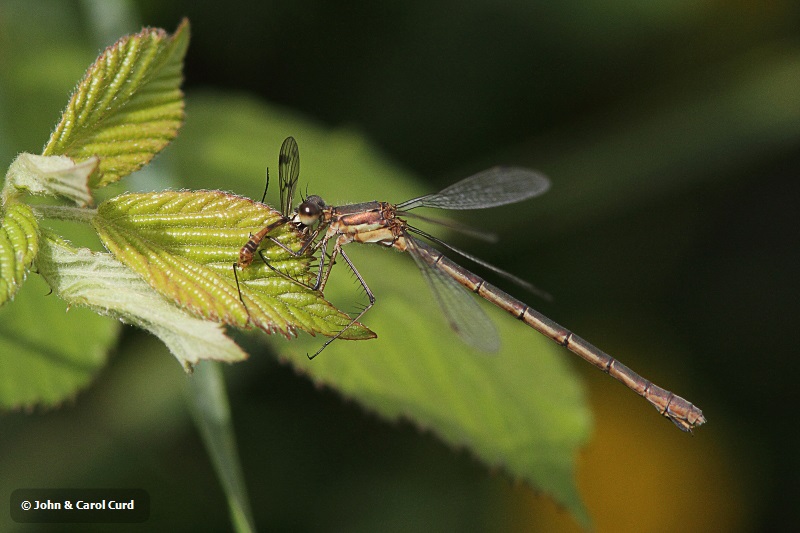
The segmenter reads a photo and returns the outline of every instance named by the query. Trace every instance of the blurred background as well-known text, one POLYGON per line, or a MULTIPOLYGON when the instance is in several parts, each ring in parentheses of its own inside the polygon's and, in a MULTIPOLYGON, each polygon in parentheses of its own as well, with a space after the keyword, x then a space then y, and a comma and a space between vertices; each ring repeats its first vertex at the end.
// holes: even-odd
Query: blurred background
MULTIPOLYGON (((430 0, 423 2, 120 1, 4 2, 0 5, 0 156, 5 167, 19 151, 39 152, 76 82, 103 47, 146 24, 173 31, 183 16, 192 20, 192 38, 186 67, 187 119, 208 94, 243 97, 272 105, 330 128, 358 132, 396 165, 417 175, 431 192, 484 167, 503 162, 537 168, 552 178, 552 190, 517 218, 512 208, 497 227, 512 234, 501 246, 469 248, 487 260, 536 283, 556 298, 537 307, 648 377, 701 406, 709 422, 692 437, 681 434, 648 408, 634 411, 630 392, 564 351, 584 383, 595 420, 592 440, 578 458, 578 486, 598 531, 735 531, 786 530, 799 521, 800 477, 796 348, 791 333, 796 318, 798 247, 796 209, 800 163, 800 5, 794 2, 626 1, 543 2, 430 0)), ((320 390, 253 344, 249 362, 226 369, 240 450, 257 523, 270 530, 577 530, 576 522, 547 498, 486 469, 465 451, 455 451, 407 423, 388 424, 331 391, 320 390)), ((0 480, 4 495, 31 479, 55 479, 64 486, 137 486, 170 506, 154 506, 148 529, 229 530, 226 502, 182 399, 183 372, 158 341, 129 328, 95 382, 61 410, 0 414, 0 480), (86 454, 59 455, 65 444, 86 454)), ((343 174, 335 201, 371 201, 343 174)), ((264 161, 273 163, 278 144, 264 147, 264 161)), ((5 511, 0 522, 24 532, 36 530, 10 523, 5 511)), ((257 198, 261 184, 236 192, 257 198)), ((155 163, 171 165, 169 150, 155 163)))

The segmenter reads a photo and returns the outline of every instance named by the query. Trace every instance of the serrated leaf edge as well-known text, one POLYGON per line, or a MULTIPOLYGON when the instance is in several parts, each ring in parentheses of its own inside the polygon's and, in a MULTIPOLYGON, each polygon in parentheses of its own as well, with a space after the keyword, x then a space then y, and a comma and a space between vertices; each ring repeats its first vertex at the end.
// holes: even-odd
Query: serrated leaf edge
POLYGON ((39 233, 38 222, 29 206, 25 204, 16 202, 8 202, 2 210, 3 217, 0 221, 0 305, 13 299, 26 277, 27 273, 39 251, 39 233), (23 246, 19 245, 24 240, 23 246))
POLYGON ((171 37, 161 28, 145 28, 136 34, 126 36, 107 48, 87 70, 83 78, 74 91, 60 121, 43 149, 43 155, 68 155, 79 161, 99 155, 101 161, 99 169, 93 175, 90 182, 92 187, 105 186, 144 166, 174 138, 184 118, 183 94, 180 89, 182 60, 176 66, 178 83, 169 82, 166 93, 160 91, 148 99, 147 90, 164 88, 145 81, 141 88, 133 92, 131 98, 142 99, 129 108, 130 99, 122 103, 115 113, 101 117, 94 123, 89 123, 90 130, 83 129, 98 111, 107 112, 125 85, 152 75, 155 67, 157 74, 171 74, 168 70, 163 70, 176 55, 183 57, 188 47, 189 19, 184 19, 171 37), (141 110, 140 114, 161 116, 159 122, 169 122, 168 134, 162 135, 164 128, 154 129, 152 124, 135 123, 142 136, 135 138, 115 136, 121 131, 130 136, 131 116, 136 116, 137 107, 151 104, 141 110), (143 53, 153 57, 160 53, 159 63, 142 66, 133 78, 127 76, 137 64, 137 59, 129 56, 143 53), (172 116, 158 115, 179 102, 177 113, 172 116), (109 81, 105 79, 105 72, 118 65, 122 66, 109 81), (106 167, 112 161, 126 161, 125 168, 106 167), (105 152, 101 154, 96 141, 104 139, 112 145, 104 144, 105 152), (103 100, 98 100, 102 91, 99 87, 105 82, 109 84, 107 94, 103 94, 103 100), (115 124, 113 119, 122 115, 128 119, 125 123, 115 124), (142 43, 136 50, 127 50, 137 43, 142 43), (164 48, 160 50, 158 44, 168 40, 164 48), (175 84, 174 91, 169 90, 175 84))

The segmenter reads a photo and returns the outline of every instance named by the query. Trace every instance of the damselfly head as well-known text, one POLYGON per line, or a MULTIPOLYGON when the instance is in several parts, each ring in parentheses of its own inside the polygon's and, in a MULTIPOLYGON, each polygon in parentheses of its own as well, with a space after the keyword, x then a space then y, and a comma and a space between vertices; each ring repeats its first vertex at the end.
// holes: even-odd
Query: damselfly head
POLYGON ((300 204, 297 210, 297 217, 300 223, 306 226, 311 226, 318 221, 326 204, 320 196, 312 195, 300 204))

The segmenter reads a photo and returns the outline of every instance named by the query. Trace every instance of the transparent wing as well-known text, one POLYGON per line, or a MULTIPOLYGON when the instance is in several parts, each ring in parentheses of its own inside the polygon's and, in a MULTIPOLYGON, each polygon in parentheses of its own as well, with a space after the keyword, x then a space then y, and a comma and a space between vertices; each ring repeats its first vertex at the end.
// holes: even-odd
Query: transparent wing
POLYGON ((412 237, 406 234, 407 250, 413 258, 431 289, 450 326, 459 336, 462 340, 471 346, 486 352, 497 352, 500 346, 500 341, 497 331, 488 316, 483 311, 474 297, 454 279, 434 265, 436 258, 415 245, 416 240, 412 237))
POLYGON ((407 226, 407 230, 414 233, 422 236, 427 239, 456 253, 512 282, 545 300, 552 301, 552 296, 544 290, 540 289, 529 282, 520 278, 473 255, 447 243, 419 229, 412 226, 407 226))
POLYGON ((436 218, 428 216, 424 216, 417 213, 406 211, 399 211, 398 209, 397 214, 406 217, 420 220, 450 229, 465 235, 490 243, 495 243, 499 240, 496 234, 471 227, 452 220, 436 218))
POLYGON ((495 167, 466 178, 436 193, 409 200, 396 206, 401 210, 408 210, 420 207, 430 207, 453 210, 489 208, 523 201, 542 194, 548 190, 550 185, 548 178, 538 172, 518 167, 495 167))
POLYGON ((284 217, 288 217, 291 213, 293 208, 293 199, 299 176, 299 151, 298 146, 294 138, 290 136, 285 139, 281 147, 279 158, 279 171, 280 193, 281 212, 284 217))

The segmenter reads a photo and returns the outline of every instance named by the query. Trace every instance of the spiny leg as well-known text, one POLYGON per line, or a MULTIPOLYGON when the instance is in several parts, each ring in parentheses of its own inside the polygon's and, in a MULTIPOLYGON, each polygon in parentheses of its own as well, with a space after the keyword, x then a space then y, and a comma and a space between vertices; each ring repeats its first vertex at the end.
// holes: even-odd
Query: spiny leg
POLYGON ((263 195, 262 196, 261 203, 264 203, 268 189, 269 185, 269 167, 267 167, 266 172, 266 183, 263 195))
MULTIPOLYGON (((330 237, 326 236, 319 241, 315 243, 314 240, 320 231, 319 227, 311 236, 307 242, 296 253, 281 243, 276 241, 270 237, 268 237, 294 256, 299 257, 305 254, 307 250, 311 249, 311 255, 315 254, 318 249, 323 248, 320 257, 320 261, 316 280, 313 286, 294 280, 299 283, 313 290, 319 290, 321 293, 324 289, 324 285, 322 272, 323 272, 327 255, 327 243, 330 237)), ((331 256, 331 261, 324 279, 326 280, 330 273, 330 269, 334 263, 333 259, 338 252, 336 248, 331 256)))
POLYGON ((233 265, 233 271, 236 283, 239 298, 245 309, 248 317, 247 325, 252 321, 252 317, 246 304, 243 299, 237 272, 238 267, 238 263, 234 262, 233 265))
POLYGON ((267 236, 266 238, 293 256, 298 258, 304 256, 310 248, 312 256, 318 250, 320 246, 323 246, 323 253, 320 262, 320 269, 317 275, 317 279, 314 285, 311 285, 294 278, 273 266, 264 256, 262 249, 257 252, 267 267, 283 277, 299 284, 312 290, 318 290, 321 274, 321 270, 324 265, 324 260, 325 254, 324 247, 327 243, 327 238, 315 243, 315 239, 320 232, 321 228, 317 228, 310 236, 298 251, 293 250, 279 241, 275 237, 267 236))
POLYGON ((315 286, 312 285, 298 279, 297 279, 273 266, 264 256, 262 250, 258 250, 258 254, 266 266, 274 272, 284 278, 297 284, 307 288, 311 290, 316 290, 315 286))
POLYGON ((347 330, 360 320, 364 315, 375 303, 375 297, 363 278, 349 258, 344 252, 338 242, 337 243, 331 255, 331 262, 328 269, 328 272, 325 277, 325 282, 327 282, 328 275, 330 274, 330 268, 333 264, 334 259, 337 254, 341 254, 363 288, 369 300, 369 304, 354 318, 350 322, 350 323, 341 330, 334 336, 330 338, 312 355, 306 355, 310 360, 318 355, 330 344, 337 339, 347 330))
POLYGON ((320 262, 314 289, 324 293, 324 289, 331 272, 332 268, 335 263, 335 258, 341 250, 341 244, 338 239, 330 256, 330 260, 327 267, 324 277, 323 272, 325 264, 325 259, 327 256, 327 246, 328 238, 326 237, 319 243, 322 250, 320 257, 320 262))
POLYGON ((319 244, 313 245, 316 238, 320 231, 318 228, 311 234, 298 251, 295 251, 282 243, 274 237, 267 235, 265 238, 295 257, 300 257, 305 254, 310 247, 313 254, 318 248, 319 244))

